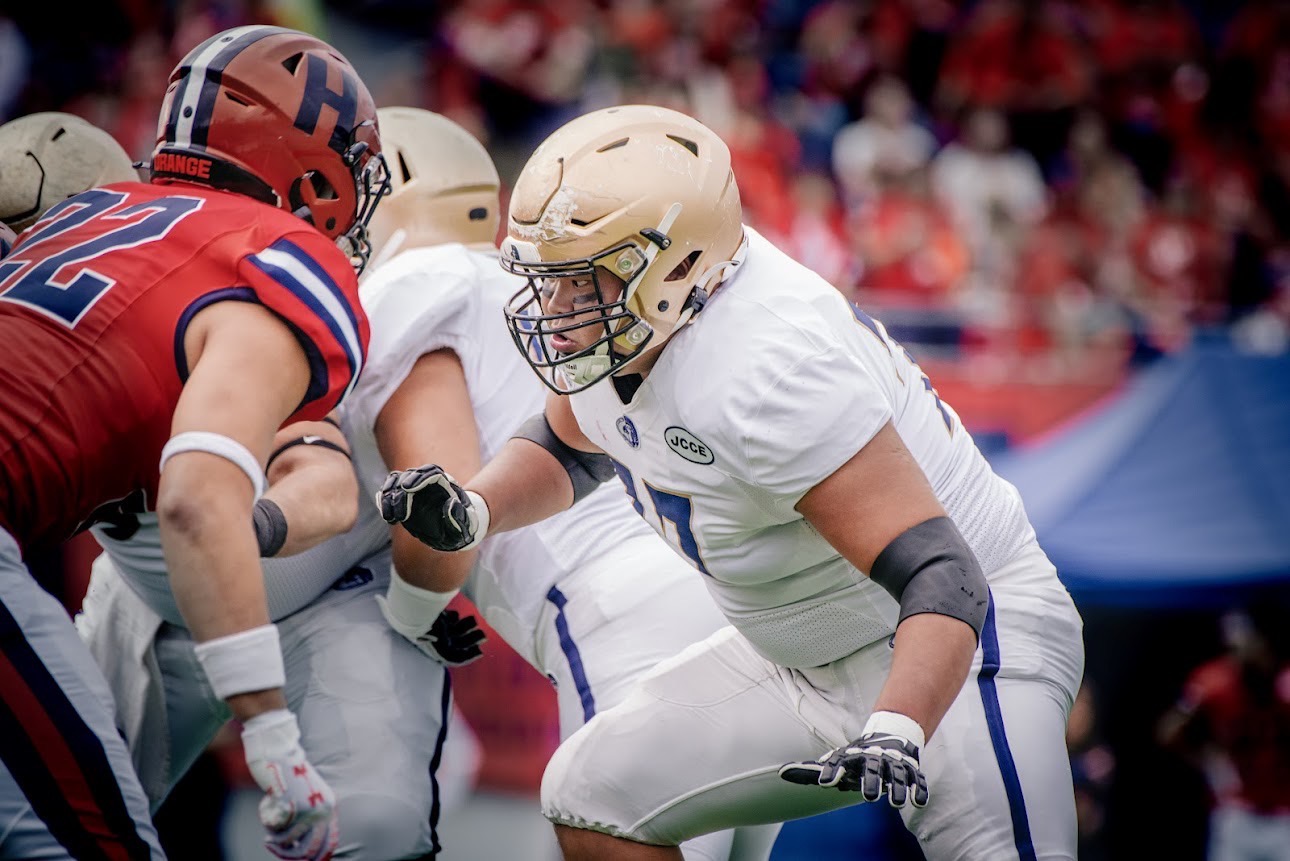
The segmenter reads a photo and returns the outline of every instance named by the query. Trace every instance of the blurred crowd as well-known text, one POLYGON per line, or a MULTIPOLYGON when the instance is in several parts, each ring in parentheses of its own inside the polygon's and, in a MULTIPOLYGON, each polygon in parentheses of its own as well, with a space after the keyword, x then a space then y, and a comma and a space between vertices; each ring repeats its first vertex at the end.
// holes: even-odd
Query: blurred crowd
POLYGON ((0 18, 0 118, 38 109, 67 109, 105 127, 140 158, 152 148, 155 115, 172 61, 212 32, 238 23, 273 22, 310 29, 362 26, 392 41, 417 40, 423 65, 371 82, 379 100, 429 106, 465 124, 498 150, 524 155, 543 135, 576 113, 618 102, 652 102, 688 111, 720 132, 732 148, 748 221, 850 295, 880 313, 898 336, 957 358, 993 358, 1030 373, 1072 378, 1183 347, 1196 326, 1234 323, 1249 344, 1275 352, 1290 342, 1290 4, 1269 0, 585 0, 369 0, 322 9, 308 0, 126 0, 115 4, 86 4, 86 14, 47 21, 34 10, 0 18))

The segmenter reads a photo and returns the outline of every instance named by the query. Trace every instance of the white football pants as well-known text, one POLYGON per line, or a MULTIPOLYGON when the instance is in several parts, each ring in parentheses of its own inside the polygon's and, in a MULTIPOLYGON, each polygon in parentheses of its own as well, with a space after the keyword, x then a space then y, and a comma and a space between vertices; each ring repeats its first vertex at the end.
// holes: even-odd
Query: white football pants
MULTIPOLYGON (((657 667, 617 706, 601 712, 559 749, 546 770, 542 788, 543 813, 554 822, 601 831, 646 843, 671 845, 715 830, 810 816, 859 802, 859 794, 787 783, 776 774, 782 763, 812 759, 859 736, 891 665, 891 641, 880 641, 827 666, 791 671, 762 658, 734 628, 726 628, 657 667)), ((930 860, 1075 859, 1076 835, 1073 789, 1065 741, 1066 720, 1083 672, 1082 622, 1047 558, 1035 547, 991 576, 992 605, 967 683, 921 754, 929 784, 930 802, 925 810, 904 809, 904 820, 930 860)))
MULTIPOLYGON (((551 587, 534 635, 538 669, 556 685, 562 739, 567 739, 597 714, 622 702, 641 679, 658 664, 727 625, 698 573, 657 536, 646 535, 623 544, 581 568, 551 587)), ((766 861, 779 830, 778 823, 708 834, 686 842, 682 849, 687 861, 766 861)), ((582 767, 598 770, 600 764, 588 761, 582 767)))

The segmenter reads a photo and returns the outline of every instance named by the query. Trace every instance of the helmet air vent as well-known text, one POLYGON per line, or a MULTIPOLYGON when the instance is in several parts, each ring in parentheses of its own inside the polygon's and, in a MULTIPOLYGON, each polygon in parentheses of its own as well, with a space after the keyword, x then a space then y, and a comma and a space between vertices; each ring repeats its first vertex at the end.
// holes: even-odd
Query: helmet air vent
POLYGON ((282 65, 288 72, 294 76, 297 68, 303 56, 303 52, 298 52, 282 61, 282 65))
POLYGON ((403 153, 401 150, 397 153, 398 158, 398 162, 400 169, 403 183, 407 183, 411 181, 412 175, 403 153))
POLYGON ((597 153, 603 153, 624 146, 629 142, 630 138, 624 138, 608 144, 596 150, 597 153))
POLYGON ((696 142, 679 136, 668 134, 667 138, 679 144, 686 149, 690 151, 692 155, 698 157, 698 146, 696 142))
POLYGON ((702 250, 695 250, 688 255, 669 272, 665 278, 665 282, 672 282, 684 279, 691 269, 702 253, 702 250))

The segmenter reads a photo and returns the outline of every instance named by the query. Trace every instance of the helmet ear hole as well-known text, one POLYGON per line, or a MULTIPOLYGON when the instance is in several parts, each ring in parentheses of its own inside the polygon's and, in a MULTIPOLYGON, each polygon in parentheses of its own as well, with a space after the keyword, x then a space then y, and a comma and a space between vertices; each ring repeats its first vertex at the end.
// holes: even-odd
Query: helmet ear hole
POLYGON ((305 177, 301 176, 294 180, 289 190, 289 203, 292 213, 313 225, 314 223, 309 204, 302 193, 305 177))
POLYGON ((318 171, 311 171, 304 176, 310 183, 313 189, 316 199, 323 200, 335 200, 339 199, 339 195, 334 187, 324 174, 318 171))
MULTIPOLYGON (((313 204, 319 201, 329 201, 338 199, 338 195, 334 187, 323 174, 317 171, 311 171, 299 177, 293 182, 289 192, 289 203, 293 214, 318 227, 313 214, 313 204), (308 190, 304 187, 308 182, 308 190)), ((326 228, 329 230, 334 228, 334 217, 326 228)))

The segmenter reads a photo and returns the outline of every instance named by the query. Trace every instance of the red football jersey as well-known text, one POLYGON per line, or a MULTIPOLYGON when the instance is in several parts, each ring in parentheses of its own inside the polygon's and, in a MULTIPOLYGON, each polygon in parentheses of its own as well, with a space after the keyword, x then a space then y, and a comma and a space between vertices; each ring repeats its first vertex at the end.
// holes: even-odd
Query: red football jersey
POLYGON ((267 307, 290 326, 306 352, 312 372, 309 390, 293 419, 320 419, 353 387, 366 355, 370 329, 358 299, 357 278, 347 258, 332 242, 297 217, 244 196, 187 185, 162 186, 126 183, 91 190, 57 205, 20 237, 13 251, 0 262, 0 460, 0 522, 24 548, 63 539, 85 524, 98 507, 141 493, 148 509, 156 498, 160 455, 186 375, 183 347, 184 330, 197 312, 217 301, 252 301, 267 307))

